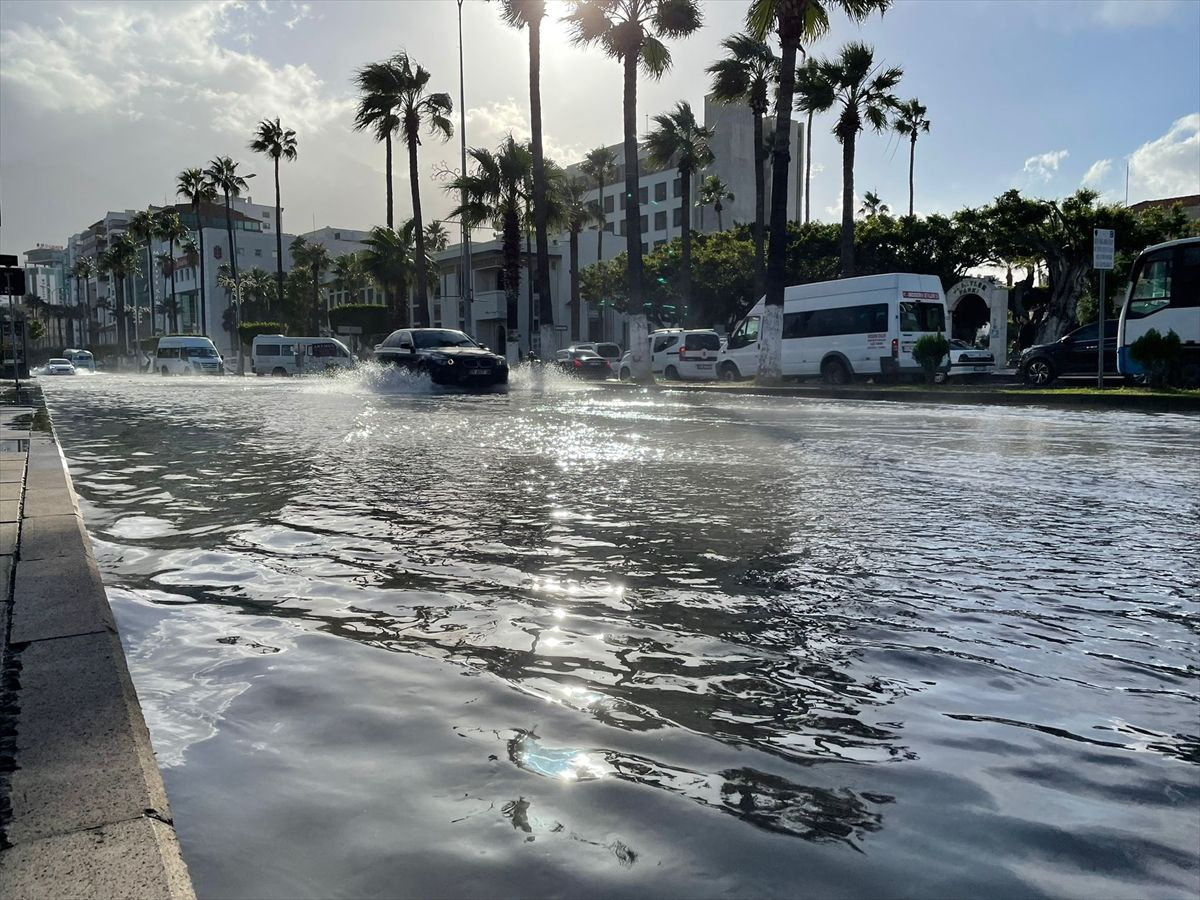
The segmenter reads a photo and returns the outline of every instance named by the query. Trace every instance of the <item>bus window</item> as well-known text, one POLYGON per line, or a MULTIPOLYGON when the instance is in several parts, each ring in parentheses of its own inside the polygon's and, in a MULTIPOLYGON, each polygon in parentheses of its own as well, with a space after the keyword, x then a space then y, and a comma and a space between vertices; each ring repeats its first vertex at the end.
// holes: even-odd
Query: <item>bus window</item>
POLYGON ((728 340, 728 349, 736 349, 747 346, 757 341, 760 321, 758 316, 751 316, 744 320, 737 328, 728 340))
POLYGON ((900 331, 905 332, 945 332, 945 310, 943 305, 931 303, 909 302, 900 302, 900 331))
POLYGON ((1130 317, 1139 318, 1151 314, 1162 308, 1171 305, 1172 269, 1171 251, 1167 250, 1145 258, 1138 274, 1130 304, 1129 313, 1130 317))

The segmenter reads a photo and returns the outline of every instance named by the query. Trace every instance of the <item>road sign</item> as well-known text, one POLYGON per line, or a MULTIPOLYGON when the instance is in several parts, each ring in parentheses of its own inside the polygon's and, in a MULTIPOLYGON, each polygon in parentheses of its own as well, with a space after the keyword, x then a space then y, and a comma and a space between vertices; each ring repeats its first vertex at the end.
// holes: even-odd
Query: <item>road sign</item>
POLYGON ((1115 229, 1094 229, 1093 250, 1093 268, 1100 270, 1111 270, 1114 266, 1115 240, 1115 229))
POLYGON ((0 254, 0 267, 16 267, 18 264, 18 260, 16 255, 0 254))
POLYGON ((25 273, 24 269, 13 267, 0 267, 0 295, 4 295, 16 297, 23 297, 26 291, 25 273))
POLYGON ((341 334, 354 335, 361 335, 363 331, 361 326, 355 326, 339 325, 337 328, 337 332, 341 334))
POLYGON ((568 326, 564 325, 556 325, 555 330, 559 332, 565 332, 568 330, 568 326))

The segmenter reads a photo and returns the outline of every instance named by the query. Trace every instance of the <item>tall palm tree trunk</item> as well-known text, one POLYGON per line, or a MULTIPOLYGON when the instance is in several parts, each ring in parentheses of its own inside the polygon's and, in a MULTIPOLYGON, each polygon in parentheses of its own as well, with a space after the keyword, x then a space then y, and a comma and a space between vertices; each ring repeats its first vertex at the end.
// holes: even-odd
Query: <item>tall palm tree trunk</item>
POLYGON ((538 310, 534 302, 534 285, 535 275, 531 233, 527 226, 525 234, 525 259, 527 290, 527 308, 529 319, 529 344, 531 352, 534 346, 533 337, 540 325, 538 310))
POLYGON ((760 323, 758 383, 777 383, 781 378, 781 353, 784 293, 786 273, 787 207, 790 148, 790 112, 792 108, 795 80, 797 46, 790 41, 782 41, 772 165, 772 184, 770 226, 764 314, 760 323))
POLYGON ((691 197, 691 171, 680 169, 679 174, 682 194, 685 200, 681 222, 681 242, 680 303, 687 310, 686 318, 681 316, 679 320, 694 323, 696 319, 696 311, 691 305, 691 203, 686 201, 691 197))
POLYGON ((572 315, 571 341, 575 342, 581 340, 582 318, 582 303, 579 288, 579 231, 571 230, 569 234, 570 276, 570 284, 572 315))
POLYGON ((387 228, 394 229, 393 206, 393 179, 392 175, 393 165, 393 152, 391 135, 389 131, 385 136, 385 150, 386 156, 385 168, 386 190, 386 214, 387 228))
POLYGON ((124 293, 124 274, 114 272, 110 274, 116 294, 116 311, 118 343, 123 352, 128 353, 129 348, 128 335, 128 322, 126 316, 126 309, 124 293))
POLYGON ((197 225, 199 260, 199 334, 207 335, 207 315, 205 273, 205 256, 203 234, 203 227, 200 215, 199 208, 197 208, 197 225))
POLYGON ((428 274, 419 186, 418 151, 416 141, 411 139, 408 146, 410 178, 413 207, 413 222, 415 234, 417 279, 416 290, 417 311, 415 327, 429 327, 430 319, 428 296, 428 274))
POLYGON ((815 112, 811 110, 808 113, 806 128, 805 173, 804 197, 805 203, 805 215, 804 220, 805 224, 810 223, 811 173, 812 124, 815 112))
POLYGON ((840 277, 845 278, 852 277, 854 272, 854 176, 855 134, 845 135, 843 143, 843 194, 842 227, 840 253, 840 277))
POLYGON ((718 219, 718 231, 723 231, 723 205, 719 199, 714 208, 718 219))
POLYGON ((597 248, 597 263, 603 260, 603 236, 607 222, 606 214, 604 211, 604 180, 603 173, 600 173, 597 178, 598 196, 598 207, 602 220, 598 225, 597 248))
POLYGON ((234 295, 232 299, 235 314, 233 340, 236 349, 237 367, 237 372, 239 376, 244 374, 244 364, 240 326, 241 322, 240 309, 240 280, 236 256, 232 223, 230 194, 225 190, 225 201, 227 232, 230 254, 230 263, 234 284, 234 295))
POLYGON ((132 296, 132 314, 134 345, 132 349, 136 362, 136 367, 139 371, 141 367, 140 322, 138 298, 136 292, 136 279, 129 277, 127 280, 127 288, 132 288, 130 292, 132 296))
POLYGON ((520 266, 520 228, 518 215, 515 209, 506 205, 502 222, 502 268, 506 310, 506 327, 509 332, 519 329, 519 288, 520 266))
MULTIPOLYGON (((534 17, 529 22, 529 76, 531 119, 531 137, 533 164, 533 205, 536 248, 536 282, 538 295, 540 327, 548 340, 542 340, 543 345, 554 339, 554 311, 551 293, 548 241, 548 215, 546 193, 546 181, 543 150, 542 119, 540 92, 540 18, 534 17)), ((558 348, 543 346, 543 352, 558 348)))
POLYGON ((146 279, 148 287, 149 297, 150 329, 150 336, 153 336, 155 332, 155 303, 154 274, 152 248, 151 240, 147 240, 146 245, 146 256, 147 262, 146 275, 146 279))
POLYGON ((755 194, 755 218, 754 241, 755 246, 754 297, 761 297, 765 288, 765 258, 764 254, 765 242, 765 149, 763 145, 763 124, 762 113, 755 110, 753 119, 754 123, 755 194))
POLYGON ((178 302, 177 297, 175 251, 174 239, 169 240, 169 254, 171 258, 171 330, 174 334, 179 332, 178 315, 178 302))
POLYGON ((916 133, 914 129, 910 143, 910 157, 909 188, 910 192, 908 214, 911 217, 914 213, 914 177, 915 155, 916 133))
MULTIPOLYGON (((643 297, 643 263, 641 247, 640 208, 638 184, 637 127, 637 72, 638 54, 628 53, 624 56, 623 119, 626 206, 627 284, 628 310, 631 315, 630 326, 630 348, 632 352, 632 376, 635 381, 648 382, 653 380, 648 343, 648 327, 643 297)), ((685 194, 684 203, 690 199, 685 194)))
MULTIPOLYGON (((274 158, 276 207, 275 223, 277 250, 276 264, 277 301, 282 303, 284 288, 284 281, 282 249, 281 197, 279 171, 279 156, 274 158)), ((268 301, 268 313, 271 306, 268 301)))

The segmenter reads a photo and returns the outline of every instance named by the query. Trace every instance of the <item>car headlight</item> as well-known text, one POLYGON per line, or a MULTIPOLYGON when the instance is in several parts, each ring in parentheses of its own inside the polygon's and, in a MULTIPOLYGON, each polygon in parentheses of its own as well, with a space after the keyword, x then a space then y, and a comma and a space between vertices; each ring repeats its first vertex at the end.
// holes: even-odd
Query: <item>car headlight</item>
POLYGON ((503 357, 496 356, 496 363, 497 367, 507 367, 507 360, 503 357))

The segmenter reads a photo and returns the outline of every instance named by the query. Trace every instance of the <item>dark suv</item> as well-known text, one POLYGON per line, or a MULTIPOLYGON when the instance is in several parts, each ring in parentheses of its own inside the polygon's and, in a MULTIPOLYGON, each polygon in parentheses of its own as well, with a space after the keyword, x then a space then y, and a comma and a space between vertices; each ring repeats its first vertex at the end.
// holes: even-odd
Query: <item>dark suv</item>
MULTIPOLYGON (((1098 334, 1098 325, 1094 322, 1076 329, 1053 343, 1032 346, 1022 352, 1018 368, 1019 377, 1028 384, 1041 387, 1048 385, 1061 376, 1097 376, 1098 334)), ((1104 351, 1104 372, 1116 375, 1116 344, 1118 320, 1107 320, 1105 324, 1104 351)))
POLYGON ((429 376, 434 383, 443 385, 482 386, 506 384, 508 380, 508 367, 505 358, 492 352, 461 331, 437 328, 411 328, 396 330, 374 349, 374 359, 380 362, 400 367, 429 376))

